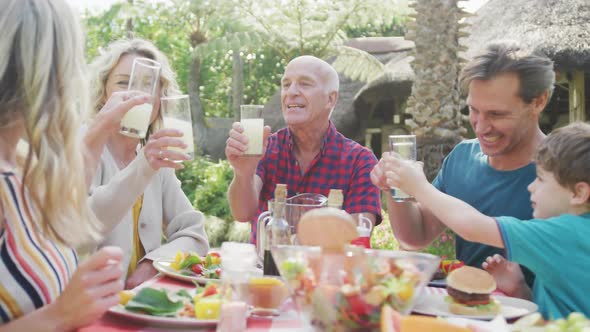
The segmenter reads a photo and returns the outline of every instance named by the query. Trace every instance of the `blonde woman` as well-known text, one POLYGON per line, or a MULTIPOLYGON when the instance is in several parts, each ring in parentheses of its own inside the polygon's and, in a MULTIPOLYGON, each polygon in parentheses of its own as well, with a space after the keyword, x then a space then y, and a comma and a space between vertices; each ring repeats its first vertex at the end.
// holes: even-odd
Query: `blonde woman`
POLYGON ((183 165, 172 160, 185 160, 189 157, 183 153, 167 150, 167 147, 184 147, 179 130, 160 129, 163 121, 160 111, 160 96, 178 94, 177 84, 167 58, 150 42, 140 39, 114 41, 92 64, 94 97, 94 110, 98 111, 113 94, 126 90, 134 58, 145 57, 158 62, 162 65, 158 93, 154 101, 148 134, 145 140, 129 137, 119 133, 108 137, 97 172, 92 183, 90 205, 103 225, 105 237, 100 246, 111 245, 120 246, 124 252, 123 265, 127 272, 126 288, 132 288, 157 274, 152 264, 153 259, 164 257, 171 258, 178 251, 193 251, 205 256, 208 250, 208 241, 204 229, 204 219, 202 214, 194 209, 182 189, 174 171, 183 165))
POLYGON ((114 131, 124 112, 134 105, 145 102, 145 97, 130 98, 126 93, 117 94, 108 102, 90 127, 83 149, 78 136, 81 119, 78 110, 88 103, 84 72, 83 44, 80 27, 71 10, 62 0, 0 0, 0 103, 0 331, 69 331, 91 323, 118 301, 118 293, 122 288, 121 249, 113 247, 104 248, 77 267, 77 254, 72 248, 82 243, 98 240, 101 226, 87 205, 88 180, 93 173, 95 158, 92 152, 101 149, 104 139, 97 133, 114 131), (25 139, 23 165, 17 164, 17 143, 25 139))

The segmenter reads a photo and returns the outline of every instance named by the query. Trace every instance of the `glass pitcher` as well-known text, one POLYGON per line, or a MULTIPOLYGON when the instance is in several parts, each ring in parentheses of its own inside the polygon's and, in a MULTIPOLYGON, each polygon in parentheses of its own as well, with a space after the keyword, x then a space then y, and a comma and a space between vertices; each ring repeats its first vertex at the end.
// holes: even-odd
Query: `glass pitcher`
MULTIPOLYGON (((285 217, 290 227, 290 231, 292 239, 292 244, 296 244, 296 241, 295 237, 297 229, 297 225, 302 214, 309 210, 326 206, 327 202, 327 197, 321 194, 307 193, 302 193, 289 198, 287 198, 285 209, 285 217)), ((273 207, 273 200, 268 200, 268 210, 260 214, 257 221, 257 230, 256 245, 259 257, 262 259, 265 246, 264 241, 267 224, 270 220, 273 207)))

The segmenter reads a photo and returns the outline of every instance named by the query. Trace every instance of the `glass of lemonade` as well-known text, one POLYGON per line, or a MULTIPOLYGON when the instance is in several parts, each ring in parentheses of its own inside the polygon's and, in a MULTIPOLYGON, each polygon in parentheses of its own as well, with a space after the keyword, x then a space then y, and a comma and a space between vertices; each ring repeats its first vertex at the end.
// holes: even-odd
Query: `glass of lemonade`
MULTIPOLYGON (((408 160, 416 161, 417 157, 416 135, 389 135, 389 143, 390 151, 399 154, 401 158, 408 160)), ((391 194, 394 200, 394 201, 401 202, 414 199, 404 192, 396 188, 392 187, 391 190, 391 194)))
MULTIPOLYGON (((135 58, 133 64, 128 87, 128 91, 140 91, 148 94, 154 98, 159 80, 161 65, 157 62, 147 58, 135 58)), ((136 138, 145 138, 148 130, 151 114, 153 107, 153 101, 135 106, 126 113, 121 122, 121 127, 120 132, 125 135, 136 138)))
POLYGON ((176 151, 188 154, 190 156, 190 160, 194 159, 194 141, 193 128, 191 118, 191 114, 189 96, 187 95, 178 95, 174 96, 161 97, 161 109, 163 117, 164 128, 176 129, 181 131, 183 135, 181 138, 188 148, 183 149, 175 147, 169 147, 166 149, 176 151))
POLYGON ((240 122, 244 129, 243 134, 248 137, 248 146, 245 155, 258 156, 263 154, 263 136, 264 120, 262 116, 263 105, 241 105, 240 108, 241 118, 240 122))

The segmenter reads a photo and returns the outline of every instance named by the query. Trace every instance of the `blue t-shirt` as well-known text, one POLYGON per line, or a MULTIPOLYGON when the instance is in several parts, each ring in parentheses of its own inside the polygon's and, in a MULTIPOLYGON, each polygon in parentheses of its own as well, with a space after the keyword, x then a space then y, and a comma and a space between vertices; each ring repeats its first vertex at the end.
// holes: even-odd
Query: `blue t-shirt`
MULTIPOLYGON (((489 216, 511 216, 523 220, 532 219, 532 210, 529 193, 527 187, 536 178, 536 167, 533 162, 519 169, 508 171, 500 171, 491 167, 488 162, 488 156, 482 153, 478 139, 465 140, 457 145, 445 159, 441 169, 432 184, 441 191, 468 203, 482 213, 489 216)), ((471 266, 480 267, 487 257, 496 254, 504 255, 504 249, 467 241, 457 235, 456 240, 456 258, 471 266)), ((532 286, 534 278, 531 272, 523 269, 528 285, 532 286)))
POLYGON ((578 216, 567 214, 545 220, 536 220, 523 221, 510 217, 496 217, 505 245, 508 259, 523 265, 527 267, 534 272, 536 277, 533 289, 533 299, 539 306, 539 310, 545 319, 555 319, 566 317, 570 313, 575 311, 583 313, 590 317, 590 283, 587 278, 590 267, 590 213, 578 216))

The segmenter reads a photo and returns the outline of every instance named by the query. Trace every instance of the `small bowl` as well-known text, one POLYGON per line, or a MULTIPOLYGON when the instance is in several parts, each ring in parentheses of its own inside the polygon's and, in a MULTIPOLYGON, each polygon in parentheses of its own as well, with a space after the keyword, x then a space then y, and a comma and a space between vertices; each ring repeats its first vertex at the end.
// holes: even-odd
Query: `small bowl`
POLYGON ((433 255, 420 253, 397 251, 373 250, 355 246, 347 246, 342 252, 336 253, 324 252, 318 247, 290 246, 273 246, 271 250, 273 257, 282 276, 286 282, 296 307, 304 323, 310 325, 313 330, 324 331, 378 331, 382 306, 386 304, 403 314, 410 314, 416 299, 435 271, 440 259, 433 255))
POLYGON ((250 278, 248 285, 249 303, 252 307, 251 314, 258 316, 278 316, 280 313, 280 308, 290 294, 285 283, 282 278, 275 276, 261 276, 250 278))

